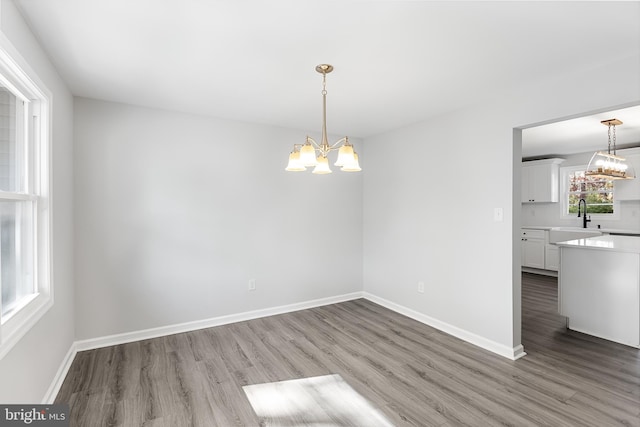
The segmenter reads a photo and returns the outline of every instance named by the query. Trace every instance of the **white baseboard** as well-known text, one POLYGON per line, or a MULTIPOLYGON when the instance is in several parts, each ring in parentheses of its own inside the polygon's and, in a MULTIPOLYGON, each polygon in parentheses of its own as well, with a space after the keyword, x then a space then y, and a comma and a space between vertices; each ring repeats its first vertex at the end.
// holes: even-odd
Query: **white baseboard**
POLYGON ((518 359, 526 354, 522 345, 512 348, 503 345, 400 305, 366 292, 356 292, 347 294, 258 310, 172 325, 77 341, 72 344, 42 401, 45 404, 53 402, 61 387, 75 357, 77 352, 132 342, 223 325, 292 312, 363 298, 367 299, 375 303, 475 345, 507 358, 514 360, 518 359))
POLYGON ((190 322, 113 335, 74 342, 65 356, 60 367, 42 401, 43 404, 53 403, 59 391, 75 357, 78 352, 88 350, 131 342, 212 327, 264 317, 291 312, 363 298, 363 292, 352 293, 270 308, 190 322))
POLYGON ((513 348, 513 357, 509 357, 512 358, 514 360, 516 360, 526 355, 523 345, 519 345, 513 348))
POLYGON ((44 404, 52 404, 54 401, 66 377, 78 350, 75 341, 70 347, 61 364, 54 378, 41 403, 44 404))
POLYGON ((363 297, 363 292, 358 291, 353 293, 307 301, 303 302, 235 314, 195 321, 124 333, 78 341, 74 342, 78 351, 82 351, 143 340, 201 329, 245 321, 263 317, 298 311, 316 307, 338 303, 361 298, 363 297))
POLYGON ((391 310, 437 329, 455 337, 492 352, 512 360, 518 359, 526 355, 524 351, 524 347, 521 345, 511 348, 468 331, 431 317, 411 309, 364 291, 364 298, 391 310))

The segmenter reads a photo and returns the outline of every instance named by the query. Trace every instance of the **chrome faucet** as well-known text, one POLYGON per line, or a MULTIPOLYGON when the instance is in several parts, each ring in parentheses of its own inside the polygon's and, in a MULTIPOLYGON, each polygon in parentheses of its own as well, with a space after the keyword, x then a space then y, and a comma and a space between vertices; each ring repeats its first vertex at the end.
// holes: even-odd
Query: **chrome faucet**
POLYGON ((582 216, 583 220, 583 228, 587 228, 587 222, 591 222, 591 219, 587 217, 587 210, 586 201, 583 197, 579 200, 578 207, 578 218, 582 217, 581 216, 581 205, 585 206, 584 207, 584 212, 582 216))

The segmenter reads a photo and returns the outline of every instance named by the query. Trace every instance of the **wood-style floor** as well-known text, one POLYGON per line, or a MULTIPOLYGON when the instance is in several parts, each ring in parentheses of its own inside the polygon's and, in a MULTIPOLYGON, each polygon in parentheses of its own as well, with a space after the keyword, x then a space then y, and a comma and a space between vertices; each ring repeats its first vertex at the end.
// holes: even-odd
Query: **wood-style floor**
POLYGON ((359 300, 213 328, 78 353, 55 402, 71 404, 71 426, 149 426, 160 427, 205 426, 261 426, 265 421, 256 417, 241 387, 247 385, 339 373, 350 386, 367 399, 396 426, 484 426, 501 425, 524 426, 640 426, 640 351, 635 349, 566 330, 564 318, 556 314, 556 279, 523 273, 523 342, 527 356, 517 361, 511 361, 459 340, 365 300, 359 300))

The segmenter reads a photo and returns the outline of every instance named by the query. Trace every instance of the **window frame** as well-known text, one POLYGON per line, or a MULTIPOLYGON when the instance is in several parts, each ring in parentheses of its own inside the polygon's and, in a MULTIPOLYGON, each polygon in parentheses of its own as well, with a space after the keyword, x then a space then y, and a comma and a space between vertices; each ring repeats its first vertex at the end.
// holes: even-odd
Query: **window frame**
MULTIPOLYGON (((569 194, 570 190, 569 183, 569 175, 574 172, 587 170, 587 165, 575 165, 573 166, 564 166, 560 168, 560 194, 562 199, 560 205, 561 210, 560 215, 562 219, 569 219, 576 218, 576 213, 569 213, 569 194)), ((589 217, 593 220, 616 220, 620 218, 620 201, 615 198, 615 184, 612 188, 613 198, 613 213, 588 213, 589 217)))
POLYGON ((10 315, 3 317, 0 307, 0 360, 4 357, 53 305, 54 299, 51 257, 52 252, 51 235, 51 128, 52 96, 50 92, 4 35, 0 32, 0 83, 11 91, 16 97, 29 103, 29 120, 25 124, 26 140, 24 167, 28 168, 22 175, 24 182, 23 192, 0 192, 0 200, 28 200, 33 202, 33 269, 34 293, 25 298, 11 311, 10 315))

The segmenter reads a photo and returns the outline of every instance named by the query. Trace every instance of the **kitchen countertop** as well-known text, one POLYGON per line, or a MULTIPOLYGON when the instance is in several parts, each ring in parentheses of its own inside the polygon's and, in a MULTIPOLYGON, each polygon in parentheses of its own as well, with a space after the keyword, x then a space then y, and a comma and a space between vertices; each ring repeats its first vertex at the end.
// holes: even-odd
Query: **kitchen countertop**
POLYGON ((557 242, 556 245, 564 247, 580 248, 594 250, 604 250, 618 252, 624 252, 640 254, 640 238, 633 236, 602 235, 602 236, 593 237, 562 242, 557 242))
POLYGON ((557 228, 573 228, 581 230, 598 231, 604 233, 608 233, 631 234, 640 236, 640 230, 626 229, 604 228, 588 227, 585 229, 581 227, 561 226, 540 226, 522 225, 521 228, 532 229, 545 230, 549 230, 557 228))

